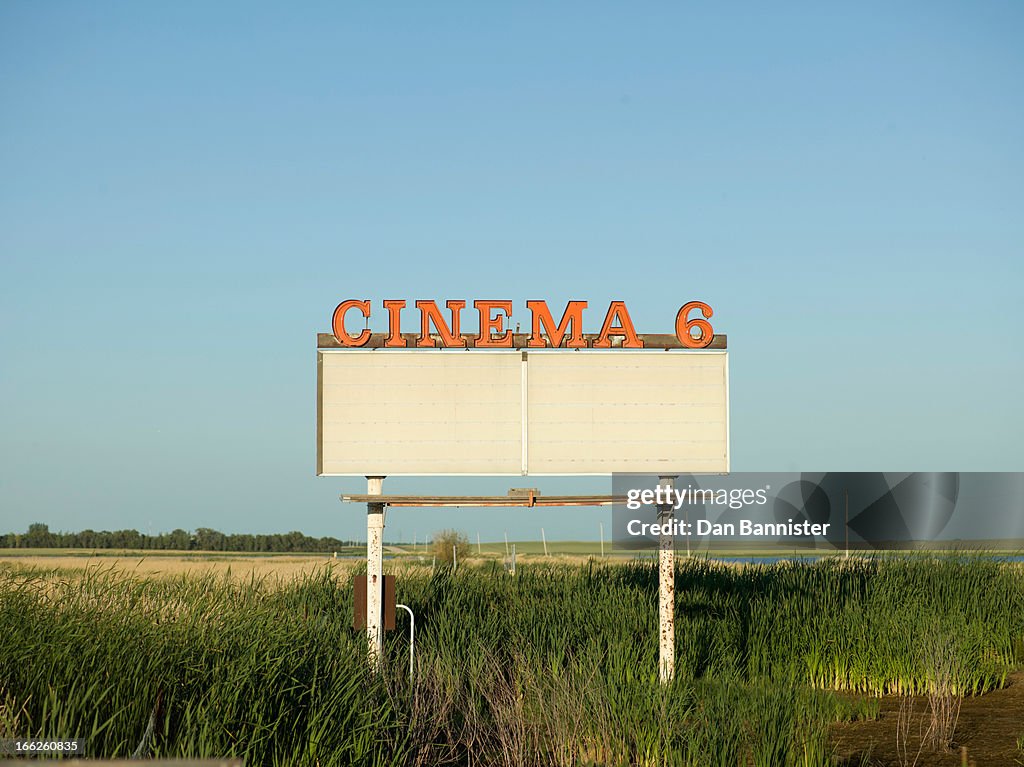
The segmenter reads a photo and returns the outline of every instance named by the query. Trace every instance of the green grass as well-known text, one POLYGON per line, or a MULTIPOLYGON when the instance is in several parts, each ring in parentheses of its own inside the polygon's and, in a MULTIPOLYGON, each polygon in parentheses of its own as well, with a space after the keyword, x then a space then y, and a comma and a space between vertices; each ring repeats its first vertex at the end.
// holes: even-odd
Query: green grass
POLYGON ((287 584, 208 577, 147 580, 96 568, 83 577, 15 566, 0 570, 0 737, 85 737, 90 756, 127 757, 141 744, 151 756, 242 756, 248 765, 412 765, 425 764, 592 765, 829 765, 829 723, 876 715, 878 705, 834 695, 834 689, 870 693, 924 691, 934 684, 935 648, 954 657, 956 693, 975 694, 999 686, 1024 653, 1024 572, 983 558, 913 558, 729 567, 699 559, 684 560, 677 569, 677 680, 667 687, 657 682, 657 569, 653 564, 523 565, 514 579, 496 561, 477 567, 399 570, 398 599, 416 611, 418 663, 415 690, 408 685, 406 618, 386 638, 384 674, 367 671, 362 634, 353 630, 350 584, 328 571, 287 584))

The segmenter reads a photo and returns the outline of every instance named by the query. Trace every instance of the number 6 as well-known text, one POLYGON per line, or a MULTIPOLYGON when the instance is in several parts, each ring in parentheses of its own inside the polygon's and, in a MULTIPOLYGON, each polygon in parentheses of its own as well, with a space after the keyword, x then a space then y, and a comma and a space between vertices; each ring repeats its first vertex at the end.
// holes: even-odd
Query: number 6
POLYGON ((713 316, 713 311, 708 304, 698 301, 691 301, 684 305, 677 314, 675 326, 677 338, 684 347, 691 348, 704 348, 710 345, 714 337, 714 332, 712 326, 706 319, 713 316), (705 319, 689 319, 689 315, 695 309, 699 310, 705 319), (696 327, 701 333, 695 338, 690 331, 696 327))

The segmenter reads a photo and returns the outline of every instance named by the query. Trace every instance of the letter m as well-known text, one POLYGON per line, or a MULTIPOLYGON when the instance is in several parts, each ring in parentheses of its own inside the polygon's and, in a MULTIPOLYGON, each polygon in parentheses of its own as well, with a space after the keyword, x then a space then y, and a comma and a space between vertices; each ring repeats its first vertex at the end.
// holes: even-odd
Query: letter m
POLYGON ((544 329, 552 347, 560 347, 568 331, 569 339, 565 345, 569 348, 581 348, 587 346, 582 331, 582 312, 587 306, 587 301, 569 301, 560 321, 556 327, 550 311, 545 301, 527 301, 527 308, 532 312, 532 331, 528 347, 541 348, 548 345, 543 334, 544 329))

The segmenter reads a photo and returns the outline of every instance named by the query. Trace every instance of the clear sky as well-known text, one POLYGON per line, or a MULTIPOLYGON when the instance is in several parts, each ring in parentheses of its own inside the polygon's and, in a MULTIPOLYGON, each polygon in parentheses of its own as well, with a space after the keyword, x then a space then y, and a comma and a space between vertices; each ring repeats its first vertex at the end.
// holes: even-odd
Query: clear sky
MULTIPOLYGON (((0 528, 6 532, 44 521, 53 529, 214 527, 225 531, 365 535, 365 510, 339 504, 338 493, 364 491, 364 480, 314 477, 315 333, 328 331, 332 308, 344 298, 508 298, 522 321, 527 299, 588 299, 594 325, 611 299, 625 299, 639 332, 670 332, 677 307, 692 298, 708 301, 730 345, 733 470, 1024 470, 1024 300, 1024 6, 1020 2, 694 3, 40 3, 0 3, 0 528)), ((406 511, 389 514, 389 537, 454 525, 487 538, 539 538, 595 538, 601 512, 406 511)), ((388 479, 393 492, 505 493, 507 479, 388 479)), ((606 492, 604 480, 537 479, 547 492, 606 492)))

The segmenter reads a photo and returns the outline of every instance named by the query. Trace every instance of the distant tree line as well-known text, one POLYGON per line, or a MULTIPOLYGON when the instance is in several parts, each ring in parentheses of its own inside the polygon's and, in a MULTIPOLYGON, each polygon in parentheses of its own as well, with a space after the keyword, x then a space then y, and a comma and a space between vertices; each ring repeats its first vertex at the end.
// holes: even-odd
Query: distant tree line
POLYGON ((181 529, 155 535, 143 534, 134 529, 111 531, 51 532, 46 524, 32 523, 25 534, 11 533, 0 535, 0 548, 67 548, 255 552, 332 552, 345 547, 357 545, 354 541, 344 541, 331 537, 314 538, 297 531, 281 534, 226 534, 210 528, 199 528, 191 533, 181 529))

